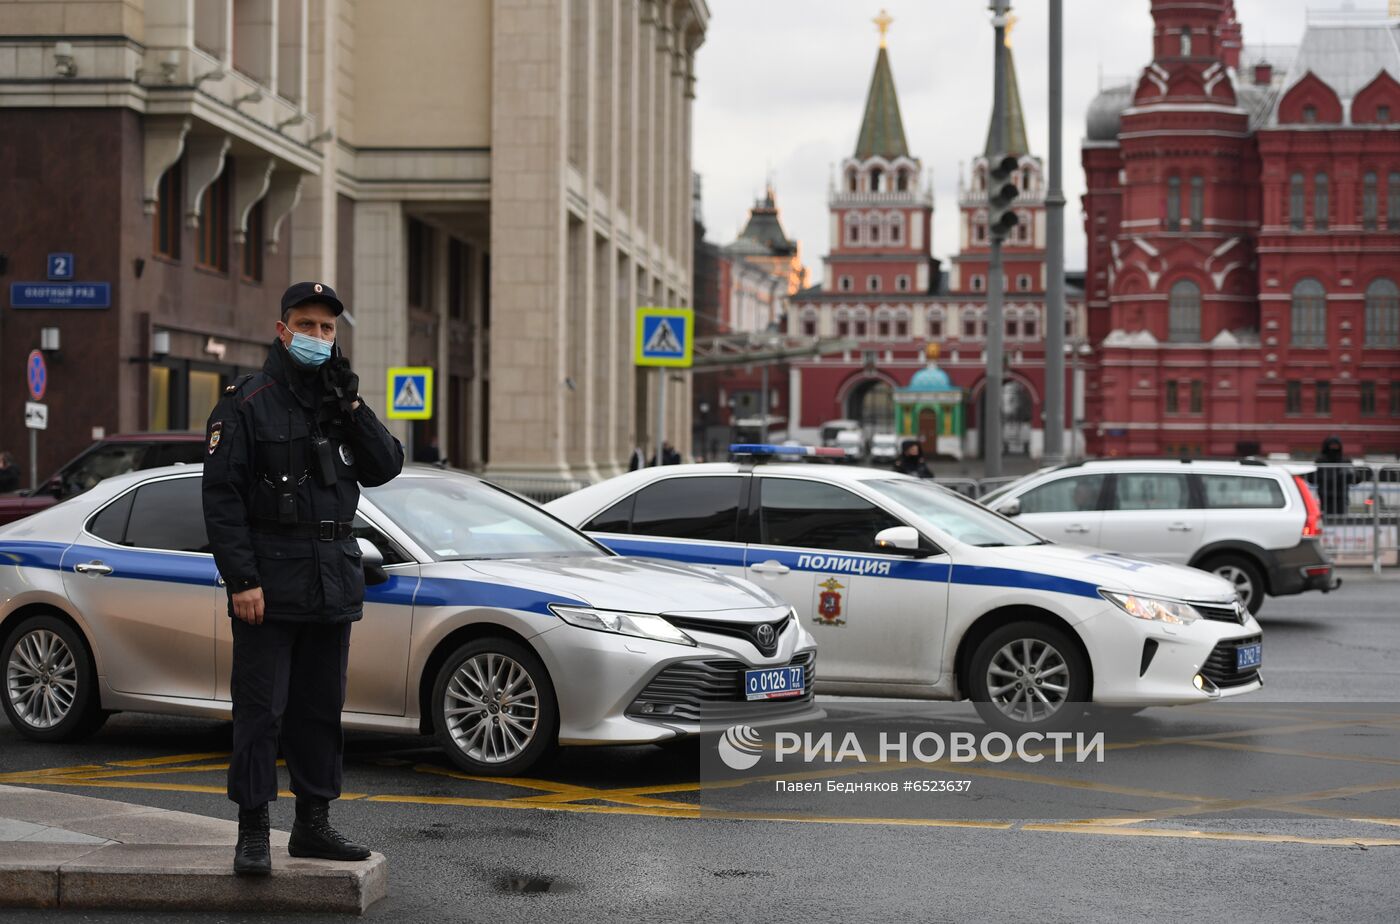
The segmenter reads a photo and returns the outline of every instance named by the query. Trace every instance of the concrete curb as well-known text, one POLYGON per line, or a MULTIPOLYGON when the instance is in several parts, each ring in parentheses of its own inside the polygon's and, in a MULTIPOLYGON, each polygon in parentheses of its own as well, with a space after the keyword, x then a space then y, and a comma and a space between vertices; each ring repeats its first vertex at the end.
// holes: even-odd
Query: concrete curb
POLYGON ((8 820, 12 839, 0 841, 0 907, 151 910, 363 912, 387 894, 387 863, 380 853, 355 864, 291 858, 285 850, 286 832, 273 832, 273 875, 260 878, 236 878, 232 872, 232 851, 237 829, 236 822, 64 793, 0 786, 0 821, 8 820))

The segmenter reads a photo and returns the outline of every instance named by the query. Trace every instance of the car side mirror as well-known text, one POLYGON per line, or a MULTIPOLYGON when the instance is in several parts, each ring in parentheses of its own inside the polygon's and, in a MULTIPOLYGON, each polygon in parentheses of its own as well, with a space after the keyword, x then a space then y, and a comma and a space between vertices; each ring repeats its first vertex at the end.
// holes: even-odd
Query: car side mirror
POLYGON ((384 559, 382 554, 376 546, 366 538, 358 538, 357 543, 361 553, 362 566, 365 576, 365 582, 367 586, 373 586, 387 582, 389 576, 384 568, 384 559))
POLYGON ((876 534, 874 542, 877 551, 896 554, 904 553, 919 557, 927 556, 927 550, 921 548, 920 536, 915 528, 908 526, 888 527, 876 534))
POLYGON ((47 482, 43 487, 41 493, 46 493, 57 498, 61 498, 63 493, 63 481, 62 477, 56 475, 47 482))
POLYGON ((996 508, 996 512, 1007 517, 1017 517, 1021 512, 1021 501, 1017 498, 1012 498, 1005 501, 996 508))

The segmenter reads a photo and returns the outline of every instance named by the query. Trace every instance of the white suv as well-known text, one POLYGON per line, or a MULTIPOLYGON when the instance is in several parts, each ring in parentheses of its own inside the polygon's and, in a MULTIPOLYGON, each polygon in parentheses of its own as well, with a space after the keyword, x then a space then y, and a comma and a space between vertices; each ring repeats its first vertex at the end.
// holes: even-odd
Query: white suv
POLYGON ((1092 547, 1188 565, 1211 571, 1231 581, 1252 613, 1259 612, 1266 594, 1277 596, 1312 590, 1330 591, 1341 584, 1320 546, 1321 510, 1306 483, 1285 468, 1250 459, 1240 461, 1111 459, 1089 461, 1041 470, 982 497, 982 503, 1054 541, 1092 547))

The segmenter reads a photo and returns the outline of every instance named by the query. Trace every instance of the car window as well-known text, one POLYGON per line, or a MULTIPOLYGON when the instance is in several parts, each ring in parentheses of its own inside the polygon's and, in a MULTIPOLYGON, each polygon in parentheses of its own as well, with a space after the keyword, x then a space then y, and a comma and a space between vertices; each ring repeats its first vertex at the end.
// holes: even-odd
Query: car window
POLYGON ((61 494, 66 497, 87 491, 106 478, 136 470, 139 466, 142 455, 147 447, 139 443, 116 443, 98 446, 75 461, 71 467, 62 473, 61 494))
POLYGON ((440 477, 402 477, 365 491, 375 506, 436 560, 455 560, 603 556, 609 553, 583 535, 530 503, 505 491, 472 480, 445 475, 440 477))
POLYGON ((633 534, 729 542, 737 541, 737 520, 742 479, 737 476, 667 478, 653 483, 636 493, 630 528, 633 534))
POLYGON ((1183 474, 1160 472, 1142 472, 1138 473, 1121 473, 1116 476, 1113 502, 1110 509, 1123 511, 1184 509, 1191 507, 1188 478, 1183 474))
POLYGON ((1041 544, 1044 540, 1010 520, 947 488, 914 478, 892 478, 887 480, 865 482, 867 487, 895 501, 958 541, 984 548, 1041 544))
POLYGON ((1267 477, 1205 474, 1200 476, 1205 499, 1205 507, 1212 509, 1268 508, 1281 508, 1285 506, 1285 499, 1281 488, 1276 480, 1267 477))
POLYGON ((1031 489, 1020 497, 1021 513, 1061 513, 1093 511, 1099 509, 1101 490, 1106 475, 1100 474, 1088 474, 1058 479, 1031 489))
POLYGON ((634 503, 636 495, 633 494, 616 503, 584 525, 582 529, 587 532, 627 533, 631 531, 631 522, 634 503))
POLYGON ((98 537, 115 544, 121 544, 124 538, 135 492, 129 491, 98 512, 88 523, 88 531, 98 537))
POLYGON ((768 545, 809 548, 835 551, 874 552, 874 536, 883 529, 906 524, 884 510, 844 489, 817 482, 786 478, 761 477, 760 518, 761 542, 768 545))
POLYGON ((170 441, 151 444, 141 459, 140 464, 142 470, 180 463, 187 464, 202 463, 205 453, 205 444, 201 441, 188 442, 170 441))
POLYGON ((194 552, 210 552, 202 509, 201 479, 185 477, 144 484, 136 491, 127 525, 123 544, 141 548, 194 552))
POLYGON ((361 516, 357 515, 352 523, 351 538, 356 539, 365 538, 379 551, 385 565, 391 565, 409 562, 411 558, 378 529, 372 525, 361 516))

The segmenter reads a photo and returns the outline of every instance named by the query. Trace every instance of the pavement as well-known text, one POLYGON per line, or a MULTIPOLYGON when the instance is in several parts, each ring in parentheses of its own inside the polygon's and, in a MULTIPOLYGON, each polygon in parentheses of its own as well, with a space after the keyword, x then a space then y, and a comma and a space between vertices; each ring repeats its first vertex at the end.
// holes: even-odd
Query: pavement
MULTIPOLYGON (((457 771, 430 737, 348 734, 344 794, 332 816, 347 835, 372 845, 394 863, 387 897, 364 912, 364 921, 491 922, 574 920, 867 922, 871 921, 1305 921, 1394 922, 1400 884, 1400 662, 1400 572, 1352 572, 1339 592, 1268 600, 1263 612, 1266 688, 1216 706, 1148 710, 1111 736, 1103 765, 971 765, 955 768, 842 769, 821 775, 849 781, 944 778, 970 781, 969 791, 805 801, 763 787, 715 788, 692 755, 654 747, 563 749, 555 761, 519 779, 477 778, 457 771)), ((0 783, 48 792, 112 797, 145 807, 231 818, 223 783, 230 734, 227 723, 122 713, 89 741, 60 746, 26 741, 0 722, 0 783)), ((7 924, 95 921, 185 922, 190 913, 18 909, 0 912, 7 924)), ((200 921, 335 921, 339 916, 210 910, 200 921)), ((827 710, 845 720, 867 722, 879 703, 823 697, 827 710)), ((950 706, 938 728, 977 729, 977 723, 950 706)), ((272 806, 273 825, 291 817, 290 793, 272 806)), ((62 827, 55 819, 27 818, 32 823, 62 827)))
POLYGON ((361 914, 387 893, 387 864, 380 853, 355 864, 290 858, 286 851, 287 832, 272 832, 274 874, 254 879, 234 877, 231 862, 237 823, 184 812, 67 793, 0 785, 0 907, 185 911, 310 911, 361 914))

